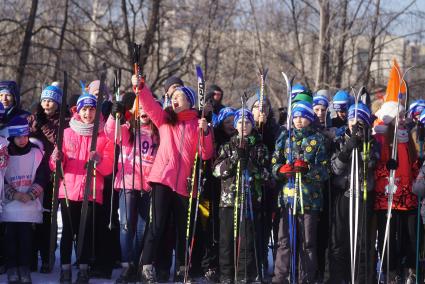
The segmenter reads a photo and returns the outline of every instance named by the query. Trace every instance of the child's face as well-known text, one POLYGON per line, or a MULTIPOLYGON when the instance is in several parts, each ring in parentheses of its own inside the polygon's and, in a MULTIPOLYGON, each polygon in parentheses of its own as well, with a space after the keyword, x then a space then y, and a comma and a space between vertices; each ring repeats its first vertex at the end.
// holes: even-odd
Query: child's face
POLYGON ((235 129, 233 125, 234 117, 235 116, 230 116, 225 119, 222 124, 223 130, 226 135, 231 136, 235 133, 235 129))
POLYGON ((246 136, 250 135, 253 127, 249 120, 245 119, 244 118, 244 123, 242 123, 242 119, 239 119, 237 123, 237 130, 239 135, 242 136, 240 135, 246 136))
POLYGON ((14 144, 20 148, 24 148, 28 143, 29 141, 29 137, 27 136, 18 136, 13 138, 14 144))
POLYGON ((181 87, 181 85, 177 83, 173 84, 168 88, 168 89, 166 93, 170 96, 172 96, 172 95, 177 88, 180 87, 181 87))
POLYGON ((347 112, 345 111, 337 111, 336 113, 338 117, 342 120, 346 120, 347 116, 347 112))
POLYGON ((325 106, 321 105, 317 105, 313 107, 313 110, 316 115, 319 119, 321 124, 323 124, 325 123, 326 115, 326 110, 327 110, 325 106))
POLYGON ((50 116, 54 114, 58 108, 58 107, 57 103, 52 100, 48 99, 44 99, 41 101, 41 105, 44 110, 45 114, 48 116, 50 116))
POLYGON ((147 114, 143 109, 142 107, 139 107, 139 117, 141 124, 148 124, 150 121, 150 119, 147 114))
POLYGON ((86 124, 90 124, 94 122, 95 115, 96 109, 93 107, 89 106, 85 106, 80 110, 79 114, 82 122, 86 124))
POLYGON ((0 101, 6 109, 12 106, 14 102, 14 98, 12 94, 4 93, 0 93, 0 101))
POLYGON ((296 129, 301 129, 309 126, 311 122, 306 118, 299 116, 293 118, 293 122, 296 129))
POLYGON ((172 98, 172 106, 175 113, 180 113, 180 112, 185 110, 190 109, 190 104, 185 95, 182 91, 178 90, 177 90, 173 93, 172 98))

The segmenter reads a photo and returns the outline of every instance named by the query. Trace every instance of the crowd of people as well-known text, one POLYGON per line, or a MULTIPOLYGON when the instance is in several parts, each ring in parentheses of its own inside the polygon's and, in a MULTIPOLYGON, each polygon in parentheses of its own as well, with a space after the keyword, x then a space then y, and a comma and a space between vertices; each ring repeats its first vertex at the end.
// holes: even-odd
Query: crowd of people
POLYGON ((21 109, 19 87, 14 81, 0 81, 0 166, 2 195, 0 221, 0 263, 10 283, 31 283, 31 272, 52 273, 50 239, 52 204, 54 178, 60 178, 59 201, 63 227, 59 247, 61 272, 57 282, 72 283, 72 265, 79 267, 76 283, 88 283, 90 278, 110 278, 118 263, 122 269, 116 283, 156 283, 169 281, 191 283, 200 277, 212 283, 353 283, 373 283, 379 279, 387 283, 415 283, 419 273, 416 261, 419 218, 418 209, 425 194, 423 156, 425 100, 413 101, 406 110, 398 101, 398 93, 388 91, 380 104, 360 100, 343 89, 333 95, 327 90, 312 91, 298 83, 290 89, 291 104, 278 121, 266 92, 260 88, 238 108, 222 105, 224 91, 217 85, 208 86, 203 112, 198 111, 198 94, 178 77, 172 77, 165 81, 163 98, 157 98, 143 81, 132 76, 133 92, 121 93, 119 100, 112 99, 108 88, 96 80, 81 88, 81 94, 63 101, 61 85, 55 82, 43 89, 37 109, 32 114, 21 109), (81 216, 89 161, 94 162, 95 167, 86 216, 81 216), (80 222, 83 217, 87 219, 81 253, 73 264, 71 255, 77 244, 80 222), (56 144, 62 104, 67 104, 66 123, 61 151, 56 144), (388 193, 391 173, 395 173, 396 190, 392 197, 392 209, 387 241, 388 193), (95 152, 90 150, 97 109, 101 111, 95 152), (391 245, 386 255, 382 255, 384 243, 391 245), (98 106, 99 92, 106 99, 98 106), (392 154, 394 144, 397 148, 395 160, 392 154), (61 161, 61 169, 56 169, 57 161, 61 161))

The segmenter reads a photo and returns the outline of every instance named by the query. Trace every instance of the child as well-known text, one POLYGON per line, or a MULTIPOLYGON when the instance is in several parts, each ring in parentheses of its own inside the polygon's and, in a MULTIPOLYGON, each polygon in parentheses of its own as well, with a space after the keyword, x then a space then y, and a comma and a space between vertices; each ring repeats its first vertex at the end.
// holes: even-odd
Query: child
POLYGON ((272 171, 276 178, 286 183, 283 192, 283 200, 279 230, 278 245, 274 272, 273 283, 288 283, 289 277, 297 277, 290 274, 291 249, 295 249, 290 246, 290 234, 288 220, 293 211, 291 204, 295 203, 297 207, 294 223, 292 227, 297 227, 301 231, 296 234, 300 237, 301 245, 297 245, 297 251, 301 259, 300 282, 307 283, 313 282, 317 266, 317 226, 319 213, 322 207, 322 200, 321 183, 329 178, 326 166, 327 157, 325 147, 325 139, 323 135, 316 131, 312 124, 315 119, 312 105, 305 101, 300 101, 292 106, 293 129, 289 139, 287 130, 283 130, 278 138, 272 160, 272 171), (297 173, 301 175, 301 180, 296 189, 292 182, 297 173), (292 153, 292 160, 289 159, 288 153, 292 153), (299 197, 294 200, 295 193, 299 197))
POLYGON ((9 159, 5 175, 5 197, 3 211, 1 217, 1 221, 5 223, 5 249, 7 261, 8 275, 8 279, 9 283, 31 283, 30 269, 32 250, 31 248, 33 240, 33 223, 42 223, 43 219, 42 216, 43 206, 42 208, 43 193, 48 177, 48 166, 46 160, 43 159, 43 152, 34 144, 29 141, 29 127, 26 118, 16 117, 9 123, 8 130, 8 139, 10 143, 8 147, 9 159))
MULTIPOLYGON (((143 108, 139 107, 139 115, 136 119, 140 120, 140 139, 134 135, 135 123, 134 114, 130 121, 124 122, 126 120, 114 121, 118 113, 122 118, 125 113, 124 105, 120 102, 116 102, 112 107, 112 115, 109 116, 105 126, 105 133, 110 141, 114 141, 115 131, 115 123, 121 123, 120 129, 122 142, 120 157, 118 159, 118 170, 115 176, 115 182, 114 187, 119 193, 120 226, 121 262, 123 270, 116 283, 126 283, 134 281, 137 273, 135 265, 138 264, 142 246, 142 240, 148 218, 150 199, 150 186, 147 182, 149 173, 152 167, 159 144, 159 140, 158 131, 149 118, 143 108), (133 162, 135 162, 134 166, 135 172, 133 172, 133 162), (134 157, 134 146, 136 149, 134 157)), ((136 105, 135 102, 133 111, 136 105)))
MULTIPOLYGON (((60 110, 60 106, 62 102, 62 91, 57 84, 52 84, 44 89, 41 94, 40 101, 37 112, 27 118, 30 126, 30 136, 42 142, 44 151, 45 151, 44 159, 49 160, 55 146, 59 124, 60 110)), ((43 199, 43 207, 48 210, 43 212, 43 223, 36 226, 34 251, 32 267, 37 270, 38 252, 39 250, 42 262, 40 273, 50 273, 49 262, 49 252, 50 234, 51 216, 50 212, 52 205, 53 181, 51 172, 50 172, 44 192, 43 199)), ((67 124, 70 119, 66 119, 67 124)))
POLYGON ((363 201, 364 190, 367 190, 369 195, 374 186, 374 175, 372 174, 375 168, 376 161, 379 157, 379 152, 374 141, 370 140, 369 132, 371 131, 371 112, 367 106, 360 102, 356 105, 351 105, 348 111, 348 128, 344 136, 336 141, 333 155, 331 161, 331 170, 333 174, 331 179, 332 199, 332 212, 331 216, 332 232, 330 240, 329 257, 329 263, 330 283, 347 283, 351 282, 350 253, 349 200, 349 193, 351 174, 352 150, 357 147, 358 151, 360 192, 359 201, 359 222, 358 227, 359 232, 357 236, 357 243, 356 280, 360 283, 368 283, 365 276, 369 275, 369 279, 372 279, 371 275, 372 271, 366 269, 373 266, 366 267, 367 260, 365 258, 370 248, 369 243, 368 226, 371 215, 371 197, 368 203, 363 201), (362 146, 370 141, 369 151, 362 146), (357 109, 357 122, 355 122, 355 115, 357 109))
POLYGON ((333 98, 333 108, 336 113, 336 117, 332 118, 332 126, 338 128, 342 127, 347 125, 347 113, 348 109, 352 103, 353 102, 353 98, 351 97, 349 93, 344 90, 339 90, 335 95, 333 98))
MULTIPOLYGON (((230 141, 220 146, 219 155, 214 164, 214 176, 221 178, 221 193, 219 209, 220 229, 220 243, 219 241, 221 283, 233 283, 235 273, 234 270, 234 238, 233 234, 234 230, 234 213, 236 194, 236 188, 239 188, 239 196, 241 196, 240 180, 237 180, 238 175, 238 161, 240 165, 239 171, 248 170, 248 176, 253 178, 245 183, 245 190, 249 190, 250 194, 245 192, 243 205, 238 204, 238 211, 241 206, 250 212, 253 214, 259 210, 259 201, 261 198, 261 191, 255 191, 254 184, 267 178, 266 166, 268 165, 268 151, 266 146, 260 142, 258 135, 253 135, 252 131, 255 124, 254 118, 251 112, 246 109, 240 109, 235 112, 234 126, 237 130, 238 135, 233 136, 230 141), (242 145, 239 143, 243 136, 242 145), (252 206, 254 212, 250 211, 252 206), (252 204, 248 201, 251 200, 252 204)), ((243 279, 247 283, 254 281, 258 275, 255 259, 257 257, 254 252, 255 228, 253 218, 245 215, 243 220, 239 227, 239 235, 242 236, 239 251, 237 278, 242 281, 243 279), (247 220, 248 217, 251 221, 247 220)), ((259 216, 255 214, 257 221, 259 216)))
POLYGON ((77 113, 74 114, 70 122, 70 128, 65 129, 64 133, 63 148, 63 153, 58 152, 56 147, 51 157, 50 162, 51 171, 55 170, 55 162, 58 158, 63 161, 63 167, 64 177, 61 183, 59 191, 59 200, 61 205, 61 209, 63 226, 60 248, 61 262, 61 270, 60 283, 70 283, 72 279, 71 270, 71 259, 73 240, 73 234, 78 235, 78 231, 80 221, 82 204, 86 182, 86 164, 89 159, 95 161, 96 167, 96 177, 95 181, 96 189, 96 204, 93 204, 93 193, 89 193, 89 208, 87 216, 87 227, 81 256, 79 260, 79 270, 77 281, 79 283, 88 283, 89 279, 88 272, 88 264, 89 256, 92 250, 92 237, 91 235, 93 206, 100 207, 103 201, 104 176, 111 174, 113 162, 113 143, 107 139, 103 129, 102 117, 100 123, 96 150, 90 153, 90 147, 93 130, 97 99, 92 95, 88 94, 83 91, 77 102, 77 113), (69 198, 69 206, 68 208, 65 198, 69 198))
MULTIPOLYGON (((139 86, 139 93, 140 104, 159 131, 161 142, 153 165, 148 180, 152 187, 152 221, 145 239, 142 258, 144 282, 155 283, 156 274, 153 265, 158 259, 157 254, 166 225, 168 214, 173 213, 176 225, 178 244, 176 251, 177 281, 182 281, 186 269, 184 265, 185 257, 185 235, 187 224, 187 211, 189 202, 188 179, 191 175, 199 139, 200 143, 199 153, 204 161, 211 158, 213 154, 212 134, 207 125, 206 118, 198 119, 196 111, 192 109, 195 104, 196 96, 194 91, 187 87, 178 87, 172 94, 171 106, 163 110, 155 100, 147 86, 139 86)), ((133 86, 137 86, 137 79, 134 75, 132 79, 133 86)))

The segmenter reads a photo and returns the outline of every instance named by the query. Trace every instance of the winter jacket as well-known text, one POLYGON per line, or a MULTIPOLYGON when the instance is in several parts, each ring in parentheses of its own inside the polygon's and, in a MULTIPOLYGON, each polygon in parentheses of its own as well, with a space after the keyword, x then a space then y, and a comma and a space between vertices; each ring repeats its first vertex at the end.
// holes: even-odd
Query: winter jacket
MULTIPOLYGON (((322 210, 322 200, 321 183, 329 178, 328 168, 327 170, 328 159, 325 147, 325 139, 323 135, 318 132, 311 126, 301 129, 292 129, 291 140, 291 150, 293 159, 301 159, 305 161, 309 164, 309 169, 307 173, 302 175, 302 186, 301 190, 303 195, 303 205, 305 210, 322 210)), ((279 169, 285 164, 288 163, 289 143, 288 133, 286 129, 283 129, 276 142, 275 151, 272 157, 272 173, 276 178, 285 182, 283 193, 283 202, 287 205, 294 193, 293 185, 283 176, 279 173, 279 169)), ((300 209, 301 206, 296 207, 300 209)))
MULTIPOLYGON (((59 198, 65 198, 65 189, 70 200, 75 201, 82 201, 84 196, 84 191, 86 183, 86 178, 87 172, 86 165, 89 159, 89 155, 91 142, 91 135, 81 135, 73 125, 73 120, 81 121, 77 113, 74 115, 70 122, 70 128, 64 129, 63 152, 63 164, 64 178, 61 182, 59 193, 59 198)), ((96 164, 96 202, 102 204, 103 200, 104 176, 111 174, 114 160, 113 153, 113 144, 106 136, 104 132, 102 123, 100 123, 96 149, 101 158, 100 162, 96 164)), ((50 160, 50 167, 52 171, 55 170, 55 161, 52 156, 50 160)), ((89 200, 93 201, 93 184, 90 188, 89 200)))
MULTIPOLYGON (((412 192, 412 186, 415 175, 414 161, 410 161, 408 142, 398 142, 397 151, 398 168, 395 173, 395 177, 397 189, 393 196, 393 200, 392 209, 399 210, 412 210, 417 208, 418 204, 417 197, 412 192)), ((389 171, 386 167, 386 163, 391 157, 391 151, 389 145, 389 140, 388 142, 384 133, 382 134, 375 134, 375 140, 379 143, 380 149, 380 159, 377 164, 375 172, 375 189, 376 195, 374 205, 374 210, 388 210, 388 196, 385 188, 388 184, 389 171)))
MULTIPOLYGON (((239 144, 239 137, 235 134, 228 143, 223 144, 220 148, 218 157, 214 163, 213 170, 213 175, 216 177, 221 179, 221 186, 220 207, 234 207, 236 191, 238 186, 237 173, 238 163, 239 159, 237 151, 239 144)), ((261 189, 261 183, 268 179, 269 175, 267 170, 269 163, 269 156, 267 147, 263 143, 259 142, 259 137, 255 135, 251 135, 245 138, 245 142, 248 160, 247 168, 250 179, 248 187, 251 189, 254 204, 260 201, 262 192, 261 189)))
POLYGON ((3 201, 3 211, 1 217, 1 222, 21 222, 42 223, 43 219, 43 192, 46 187, 49 173, 47 162, 43 157, 43 153, 36 145, 29 142, 26 147, 22 148, 17 147, 13 142, 8 145, 9 160, 5 174, 5 197, 3 201), (33 199, 25 203, 13 199, 15 192, 29 193, 33 199))
MULTIPOLYGON (((123 189, 129 190, 133 189, 133 161, 135 161, 134 184, 134 190, 142 190, 141 182, 143 182, 143 190, 149 191, 150 187, 147 181, 150 172, 155 159, 159 144, 159 137, 154 137, 149 126, 142 126, 141 129, 141 139, 140 137, 142 147, 139 147, 138 138, 133 142, 130 141, 130 126, 129 122, 127 122, 120 126, 122 141, 122 151, 118 159, 118 170, 115 176, 114 186, 116 190, 123 189), (139 149, 142 149, 142 177, 140 171, 140 160, 139 149), (133 156, 134 152, 134 143, 136 143, 136 157, 133 156), (124 175, 123 172, 123 162, 124 164, 124 175)), ((105 133, 108 139, 113 143, 115 136, 115 130, 116 120, 110 115, 105 126, 105 133)))
MULTIPOLYGON (((331 180, 331 191, 338 192, 347 193, 350 187, 351 175, 351 153, 346 153, 350 157, 348 160, 344 160, 340 155, 344 145, 350 137, 348 132, 345 137, 334 143, 334 152, 331 157, 330 168, 332 173, 331 180)), ((376 163, 379 158, 379 150, 373 138, 370 142, 370 149, 367 158, 366 172, 367 176, 366 187, 366 191, 372 191, 374 188, 374 177, 373 173, 375 169, 376 163)), ((364 153, 363 142, 358 149, 359 174, 360 186, 360 190, 364 192, 364 153)))
MULTIPOLYGON (((29 123, 30 129, 30 137, 38 138, 43 144, 46 158, 49 159, 54 149, 56 142, 59 126, 60 113, 58 110, 55 114, 48 118, 44 113, 36 113, 27 117, 29 123)), ((64 128, 67 128, 69 125, 69 118, 67 117, 65 121, 65 124, 64 128)))
MULTIPOLYGON (((152 121, 158 128, 161 141, 155 160, 148 178, 148 182, 162 184, 170 188, 174 191, 183 196, 188 196, 187 179, 191 174, 197 148, 199 134, 197 113, 193 110, 189 110, 183 111, 177 114, 178 120, 175 126, 167 123, 167 114, 155 100, 150 90, 145 86, 140 92, 139 96, 140 104, 152 121)), ((211 158, 213 154, 212 130, 210 129, 207 135, 200 136, 200 151, 203 160, 207 160, 211 158)))

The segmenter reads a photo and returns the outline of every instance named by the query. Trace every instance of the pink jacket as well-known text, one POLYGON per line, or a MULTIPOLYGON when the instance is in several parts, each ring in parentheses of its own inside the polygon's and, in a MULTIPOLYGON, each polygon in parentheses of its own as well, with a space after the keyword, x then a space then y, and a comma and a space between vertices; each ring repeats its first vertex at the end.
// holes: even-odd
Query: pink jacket
MULTIPOLYGON (((168 186, 174 191, 183 196, 188 196, 187 183, 187 179, 191 174, 197 149, 199 132, 198 127, 198 120, 196 111, 192 110, 184 111, 178 114, 178 122, 174 126, 166 123, 167 114, 154 99, 149 89, 145 86, 139 93, 139 100, 141 105, 153 122, 158 128, 161 141, 153 166, 148 179, 149 182, 158 183, 168 186)), ((200 151, 203 159, 207 160, 211 158, 213 154, 212 129, 206 136, 202 135, 200 151)))
MULTIPOLYGON (((125 124, 121 125, 122 149, 118 161, 118 170, 115 176, 114 186, 116 190, 123 189, 125 184, 125 190, 131 190, 133 187, 133 161, 135 161, 135 167, 134 190, 141 190, 141 178, 143 182, 143 188, 145 191, 149 191, 150 187, 147 180, 153 164, 159 144, 159 138, 152 135, 151 130, 149 126, 142 126, 141 129, 142 168, 143 177, 141 175, 140 170, 139 147, 139 143, 136 139, 136 159, 133 155, 134 142, 130 142, 130 126, 128 122, 125 124), (123 176, 122 160, 124 164, 124 179, 123 176)), ((108 139, 113 142, 115 138, 115 127, 116 121, 110 115, 105 126, 105 133, 108 139)))
MULTIPOLYGON (((64 130, 63 151, 63 160, 64 180, 61 181, 59 192, 59 198, 65 198, 65 191, 64 186, 66 187, 68 198, 73 201, 82 201, 84 196, 84 192, 86 181, 86 177, 87 171, 85 166, 89 158, 91 140, 91 136, 84 136, 77 133, 73 130, 71 125, 71 127, 64 130)), ((107 139, 102 127, 100 126, 97 141, 97 148, 96 150, 100 155, 102 159, 96 166, 96 202, 102 204, 103 200, 104 176, 108 175, 112 173, 113 159, 113 143, 107 139)), ((50 162, 50 167, 53 172, 55 169, 55 161, 52 155, 50 162)), ((93 201, 93 186, 91 186, 89 200, 93 201)))

